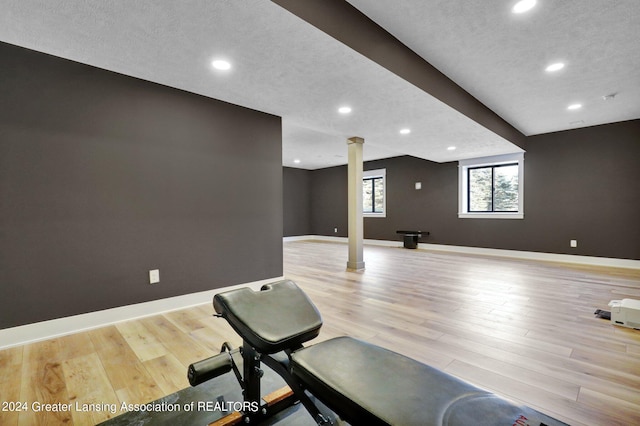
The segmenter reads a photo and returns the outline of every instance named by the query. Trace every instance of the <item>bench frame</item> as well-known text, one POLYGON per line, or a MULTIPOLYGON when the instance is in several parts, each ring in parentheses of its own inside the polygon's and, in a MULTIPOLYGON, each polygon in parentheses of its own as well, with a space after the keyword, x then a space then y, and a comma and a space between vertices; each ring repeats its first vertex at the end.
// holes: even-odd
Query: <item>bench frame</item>
MULTIPOLYGON (((217 426, 238 424, 243 421, 248 424, 254 424, 269 418, 282 411, 298 403, 302 403, 305 408, 318 425, 334 425, 332 415, 328 413, 323 413, 300 383, 292 374, 289 367, 291 354, 297 350, 302 349, 303 345, 290 349, 286 349, 273 355, 259 353, 248 341, 243 340, 243 345, 239 348, 234 350, 228 342, 223 343, 220 353, 211 357, 189 366, 188 373, 188 378, 191 385, 195 386, 227 372, 233 371, 242 391, 244 399, 243 407, 259 407, 258 409, 232 413, 213 423, 217 426), (261 391, 261 380, 264 374, 261 363, 268 366, 286 382, 287 386, 263 397, 261 391), (198 367, 206 363, 220 365, 225 365, 229 368, 222 368, 211 374, 199 371, 208 367, 198 367)), ((223 317, 220 313, 214 317, 223 317)))

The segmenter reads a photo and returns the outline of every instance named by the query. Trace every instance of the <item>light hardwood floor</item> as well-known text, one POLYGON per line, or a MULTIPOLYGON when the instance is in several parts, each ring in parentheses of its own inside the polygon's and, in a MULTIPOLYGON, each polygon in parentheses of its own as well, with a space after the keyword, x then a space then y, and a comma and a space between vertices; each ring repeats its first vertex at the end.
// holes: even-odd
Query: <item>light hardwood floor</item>
MULTIPOLYGON (((595 308, 607 309, 609 300, 627 298, 640 299, 640 271, 600 268, 372 246, 365 246, 365 272, 346 272, 347 246, 339 243, 301 241, 284 243, 284 276, 297 282, 309 295, 323 315, 324 325, 319 340, 341 335, 351 335, 384 346, 441 369, 481 387, 530 406, 573 425, 640 425, 640 331, 611 326, 609 322, 593 317, 595 308)), ((31 403, 111 404, 148 402, 188 386, 185 369, 190 363, 216 353, 225 339, 238 347, 241 341, 224 321, 213 317, 210 303, 197 307, 123 323, 91 331, 0 351, 0 402, 27 402, 29 411, 0 411, 0 425, 33 425, 42 424, 91 425, 119 414, 94 409, 33 412, 31 403)))

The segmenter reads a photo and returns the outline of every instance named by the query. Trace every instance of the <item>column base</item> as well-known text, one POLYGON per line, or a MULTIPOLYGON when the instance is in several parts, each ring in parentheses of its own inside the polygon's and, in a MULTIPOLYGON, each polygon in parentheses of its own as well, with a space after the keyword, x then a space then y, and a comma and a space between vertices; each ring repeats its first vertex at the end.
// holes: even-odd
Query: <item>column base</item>
POLYGON ((364 270, 365 268, 365 262, 349 262, 351 261, 347 262, 347 270, 351 271, 355 271, 364 270))

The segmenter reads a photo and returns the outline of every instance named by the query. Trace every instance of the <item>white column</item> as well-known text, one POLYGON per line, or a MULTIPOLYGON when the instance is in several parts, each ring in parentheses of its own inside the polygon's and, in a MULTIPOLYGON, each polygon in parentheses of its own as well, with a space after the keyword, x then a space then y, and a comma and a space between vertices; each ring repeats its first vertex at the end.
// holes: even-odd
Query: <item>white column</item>
POLYGON ((348 225, 349 255, 347 265, 347 270, 361 270, 365 268, 365 264, 363 258, 363 187, 362 183, 363 175, 363 150, 364 138, 352 137, 347 140, 348 150, 348 225))

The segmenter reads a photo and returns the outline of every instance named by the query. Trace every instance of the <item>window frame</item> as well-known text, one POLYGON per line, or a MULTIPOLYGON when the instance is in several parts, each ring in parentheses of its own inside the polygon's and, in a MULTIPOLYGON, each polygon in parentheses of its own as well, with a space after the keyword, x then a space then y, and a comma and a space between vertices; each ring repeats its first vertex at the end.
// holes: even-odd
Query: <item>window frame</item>
MULTIPOLYGON (((365 212, 363 204, 363 217, 385 218, 387 211, 387 194, 386 196, 387 190, 386 169, 377 169, 375 170, 363 171, 362 181, 363 185, 365 180, 373 179, 377 178, 381 178, 383 183, 383 210, 381 213, 373 212, 365 212)), ((375 200, 374 203, 375 206, 375 200)))
MULTIPOLYGON (((524 151, 519 153, 463 160, 459 161, 459 203, 458 218, 485 219, 524 219, 524 151), (518 210, 515 212, 477 212, 469 211, 469 183, 468 178, 470 170, 489 167, 497 167, 517 164, 518 168, 518 210)), ((492 197, 493 195, 493 170, 492 168, 492 197)))

